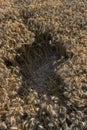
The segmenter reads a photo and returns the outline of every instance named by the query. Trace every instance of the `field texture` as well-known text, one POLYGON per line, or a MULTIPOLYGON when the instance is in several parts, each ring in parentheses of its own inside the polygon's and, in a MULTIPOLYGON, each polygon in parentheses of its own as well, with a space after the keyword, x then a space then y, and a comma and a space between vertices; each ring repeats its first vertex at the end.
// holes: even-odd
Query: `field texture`
POLYGON ((0 130, 87 130, 87 0, 0 0, 0 130))

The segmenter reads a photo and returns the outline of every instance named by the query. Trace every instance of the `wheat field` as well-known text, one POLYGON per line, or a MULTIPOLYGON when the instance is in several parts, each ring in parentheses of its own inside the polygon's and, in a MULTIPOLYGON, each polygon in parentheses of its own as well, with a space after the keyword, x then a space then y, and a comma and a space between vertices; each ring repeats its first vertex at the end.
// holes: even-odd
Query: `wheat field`
POLYGON ((0 130, 87 130, 87 67, 87 5, 87 0, 23 0, 0 0, 0 130))

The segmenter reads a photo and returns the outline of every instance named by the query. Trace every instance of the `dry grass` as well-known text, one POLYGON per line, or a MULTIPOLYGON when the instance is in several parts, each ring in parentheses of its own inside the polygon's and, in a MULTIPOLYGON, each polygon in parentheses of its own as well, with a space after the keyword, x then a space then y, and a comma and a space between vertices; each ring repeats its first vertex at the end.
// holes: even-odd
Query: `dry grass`
POLYGON ((0 0, 0 130, 63 130, 87 130, 87 1, 85 0, 36 0, 0 0), (53 68, 49 69, 51 65, 54 65, 55 72, 53 68), (49 59, 54 56, 57 59, 49 59), (42 82, 38 80, 41 78, 42 82))

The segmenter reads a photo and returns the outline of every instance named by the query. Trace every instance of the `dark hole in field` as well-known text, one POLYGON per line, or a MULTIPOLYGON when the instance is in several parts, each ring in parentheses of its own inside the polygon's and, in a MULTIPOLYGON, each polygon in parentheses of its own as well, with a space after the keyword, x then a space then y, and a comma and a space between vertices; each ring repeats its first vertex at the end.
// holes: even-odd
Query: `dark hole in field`
MULTIPOLYGON (((21 69, 21 70, 20 74, 21 72, 23 79, 23 81, 26 81, 27 85, 31 87, 32 88, 38 89, 38 91, 44 91, 44 92, 47 91, 48 87, 47 89, 48 84, 47 86, 47 81, 49 77, 50 76, 54 74, 55 68, 55 63, 59 58, 57 53, 56 52, 56 48, 53 46, 52 48, 50 45, 46 46, 42 45, 36 45, 36 43, 34 43, 30 49, 28 45, 27 47, 27 45, 22 48, 26 50, 23 50, 23 52, 21 48, 21 50, 22 52, 20 57, 16 57, 17 62, 19 65, 21 69), (44 90, 45 88, 45 91, 44 90)), ((24 85, 24 82, 23 83, 24 85)))
MULTIPOLYGON (((59 91, 59 95, 62 95, 62 91, 64 91, 62 87, 61 88, 61 84, 65 86, 61 77, 60 76, 56 76, 56 68, 60 63, 61 65, 61 59, 63 63, 68 58, 66 54, 66 50, 61 43, 59 44, 58 42, 58 46, 54 43, 50 44, 51 37, 47 34, 41 35, 43 34, 36 36, 36 38, 34 42, 31 46, 29 45, 24 45, 20 48, 17 50, 17 54, 14 60, 15 60, 16 66, 18 66, 20 69, 19 74, 22 78, 22 82, 21 86, 18 91, 19 97, 20 95, 23 99, 24 97, 26 98, 29 93, 29 90, 32 89, 33 89, 39 93, 47 94, 47 95, 51 94, 55 94, 58 90, 59 91), (62 58, 63 56, 63 60, 62 58)), ((14 65, 8 60, 5 60, 6 65, 8 68, 14 65)))
MULTIPOLYGON (((36 39, 36 40, 32 45, 31 47, 27 45, 23 46, 17 51, 20 52, 20 56, 17 56, 16 59, 17 62, 19 67, 21 68, 20 71, 21 76, 22 74, 23 83, 22 81, 22 86, 19 90, 18 93, 22 98, 24 94, 25 95, 28 95, 28 91, 30 88, 36 90, 38 93, 52 94, 52 92, 50 92, 50 90, 53 86, 55 88, 62 83, 63 83, 63 81, 62 79, 58 77, 59 78, 55 80, 56 75, 55 71, 58 64, 57 62, 62 59, 61 58, 62 54, 59 54, 57 49, 59 49, 54 45, 56 44, 50 45, 49 42, 41 41, 40 39, 40 41, 36 39)), ((66 60, 65 56, 64 58, 64 62, 66 60)), ((59 92, 60 94, 60 88, 58 88, 59 92)), ((55 93, 54 91, 53 89, 53 93, 55 93)), ((62 50, 63 48, 65 52, 65 50, 63 47, 62 50)), ((57 91, 57 90, 58 89, 54 90, 57 91)))

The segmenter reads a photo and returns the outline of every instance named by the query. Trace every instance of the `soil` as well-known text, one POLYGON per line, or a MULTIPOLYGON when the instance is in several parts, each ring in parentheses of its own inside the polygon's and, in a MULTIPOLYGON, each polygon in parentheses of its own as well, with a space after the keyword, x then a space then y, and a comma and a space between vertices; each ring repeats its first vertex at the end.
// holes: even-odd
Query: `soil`
POLYGON ((49 92, 49 87, 51 86, 48 86, 48 79, 49 79, 51 75, 55 74, 55 70, 56 66, 55 68, 56 65, 55 64, 57 60, 57 56, 53 55, 55 56, 48 57, 48 59, 44 61, 46 62, 42 63, 44 64, 42 65, 35 71, 34 72, 34 77, 33 77, 31 82, 30 85, 31 86, 33 87, 31 88, 38 89, 38 91, 40 91, 42 93, 47 93, 48 90, 49 92))

